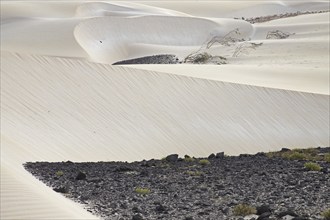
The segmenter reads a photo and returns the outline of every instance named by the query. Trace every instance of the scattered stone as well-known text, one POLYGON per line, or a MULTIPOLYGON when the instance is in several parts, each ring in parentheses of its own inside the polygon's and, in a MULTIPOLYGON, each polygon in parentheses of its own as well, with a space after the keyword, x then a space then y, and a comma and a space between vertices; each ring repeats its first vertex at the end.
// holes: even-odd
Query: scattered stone
POLYGON ((257 220, 258 216, 259 215, 252 214, 250 215, 248 215, 243 218, 245 220, 257 220))
POLYGON ((87 176, 86 175, 86 174, 80 171, 79 172, 76 177, 75 179, 78 180, 85 180, 87 176))
POLYGON ((220 159, 218 158, 224 158, 225 154, 224 156, 224 152, 220 152, 216 154, 216 158, 220 159))
MULTIPOLYGON (((251 219, 268 220, 282 219, 293 220, 305 219, 322 220, 320 213, 330 207, 328 190, 330 186, 330 173, 304 171, 305 160, 290 160, 279 157, 273 157, 253 155, 233 156, 225 156, 222 152, 215 155, 216 159, 212 159, 210 164, 206 166, 200 166, 199 161, 206 158, 197 158, 189 162, 180 160, 177 154, 169 155, 166 160, 173 163, 153 159, 146 161, 128 163, 124 162, 68 163, 64 162, 56 163, 40 162, 24 164, 25 168, 56 191, 84 205, 89 211, 103 219, 134 219, 159 219, 228 219, 237 220, 245 217, 233 216, 234 207, 241 204, 256 208, 256 216, 247 216, 251 219), (142 196, 134 192, 138 188, 149 189, 150 193, 142 196), (86 181, 75 181, 79 172, 87 174, 86 181), (54 179, 55 173, 60 170, 65 174, 60 178, 54 179)), ((330 148, 320 148, 316 153, 330 153, 330 148)), ((318 161, 325 169, 330 170, 330 163, 318 161)))
POLYGON ((256 208, 257 212, 256 214, 258 215, 262 215, 264 213, 271 213, 271 209, 270 209, 269 205, 264 205, 260 206, 256 208))
POLYGON ((132 219, 133 220, 143 220, 143 217, 139 214, 137 214, 133 216, 132 219))
POLYGON ((288 215, 290 216, 297 217, 298 215, 294 212, 292 210, 289 210, 281 212, 278 214, 278 218, 279 216, 280 218, 288 215))
POLYGON ((166 207, 160 204, 161 205, 157 205, 156 208, 156 212, 159 213, 166 212, 167 211, 166 207))
POLYGON ((177 162, 178 158, 178 154, 170 154, 172 155, 168 155, 166 158, 166 161, 171 162, 177 162))
POLYGON ((60 186, 62 187, 57 187, 53 188, 54 191, 60 193, 68 193, 68 191, 67 187, 60 186))
POLYGON ((265 220, 270 218, 268 217, 272 215, 271 214, 270 212, 265 212, 261 214, 260 214, 258 218, 256 219, 259 220, 265 220))

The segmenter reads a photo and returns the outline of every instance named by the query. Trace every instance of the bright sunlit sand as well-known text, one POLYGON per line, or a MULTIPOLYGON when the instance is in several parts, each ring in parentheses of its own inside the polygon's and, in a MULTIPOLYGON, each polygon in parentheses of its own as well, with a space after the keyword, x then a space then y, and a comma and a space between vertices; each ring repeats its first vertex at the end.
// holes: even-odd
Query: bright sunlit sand
POLYGON ((203 156, 222 151, 229 155, 277 150, 283 148, 329 146, 329 93, 329 12, 307 14, 291 17, 286 17, 262 23, 250 23, 245 19, 260 16, 310 11, 329 11, 328 1, 193 1, 133 1, 129 2, 27 1, 1 1, 1 219, 100 219, 88 212, 80 205, 71 201, 42 184, 23 168, 22 164, 29 161, 130 161, 157 158, 173 153, 181 155, 203 156), (115 62, 147 56, 166 54, 173 54, 181 61, 191 53, 198 51, 202 47, 209 55, 225 57, 227 64, 141 64, 113 66, 115 62), (214 38, 223 36, 237 29, 239 33, 236 40, 227 45, 216 42, 208 50, 204 46, 214 38), (273 30, 288 37, 267 37, 273 30))

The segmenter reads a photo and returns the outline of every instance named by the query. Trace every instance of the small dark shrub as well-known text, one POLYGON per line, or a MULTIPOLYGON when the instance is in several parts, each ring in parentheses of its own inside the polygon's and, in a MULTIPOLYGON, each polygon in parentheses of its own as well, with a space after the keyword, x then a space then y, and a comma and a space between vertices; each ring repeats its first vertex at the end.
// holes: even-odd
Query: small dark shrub
POLYGON ((330 220, 330 209, 325 210, 322 214, 322 216, 323 216, 325 220, 330 220))
POLYGON ((64 172, 62 171, 58 171, 54 174, 57 174, 55 175, 59 177, 64 175, 64 172))
POLYGON ((199 161, 199 165, 200 164, 204 166, 205 165, 209 165, 210 164, 209 160, 205 159, 203 159, 199 161))
POLYGON ((308 170, 315 171, 321 171, 322 167, 316 163, 310 162, 308 162, 304 164, 304 167, 308 169, 308 170))
POLYGON ((256 212, 256 208, 245 204, 238 204, 240 205, 236 205, 233 210, 233 214, 236 216, 244 216, 252 214, 255 214, 256 212))
POLYGON ((145 188, 137 187, 135 190, 136 193, 142 195, 146 195, 151 193, 151 190, 147 188, 145 188))
POLYGON ((202 172, 200 171, 187 171, 186 173, 191 176, 198 176, 202 175, 202 172))

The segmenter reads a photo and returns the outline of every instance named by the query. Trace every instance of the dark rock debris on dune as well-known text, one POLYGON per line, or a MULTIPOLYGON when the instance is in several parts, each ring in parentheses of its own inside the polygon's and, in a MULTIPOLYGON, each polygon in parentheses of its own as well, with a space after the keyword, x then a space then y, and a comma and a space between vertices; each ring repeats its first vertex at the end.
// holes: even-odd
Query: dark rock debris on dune
POLYGON ((317 219, 323 219, 321 212, 330 208, 330 163, 323 158, 330 155, 330 148, 315 148, 309 152, 314 156, 304 158, 305 152, 294 152, 288 149, 275 153, 260 153, 253 155, 227 156, 222 153, 212 154, 207 158, 194 158, 187 156, 180 158, 174 154, 168 156, 161 160, 152 160, 128 163, 124 162, 98 162, 74 163, 69 161, 56 163, 42 162, 28 163, 24 165, 26 169, 57 192, 85 205, 89 211, 106 219, 181 219, 185 220, 210 219, 317 219), (321 167, 319 171, 311 171, 304 165, 311 159, 321 167))

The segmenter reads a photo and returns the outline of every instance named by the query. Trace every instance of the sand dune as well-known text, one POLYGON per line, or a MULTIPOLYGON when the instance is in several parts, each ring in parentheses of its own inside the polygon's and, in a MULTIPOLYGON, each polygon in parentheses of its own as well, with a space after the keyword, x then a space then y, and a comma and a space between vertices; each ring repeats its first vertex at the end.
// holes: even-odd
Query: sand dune
POLYGON ((291 66, 272 66, 272 68, 267 65, 262 66, 258 65, 221 65, 223 66, 209 65, 200 66, 192 65, 129 65, 128 68, 142 69, 175 74, 205 79, 250 85, 269 88, 273 88, 296 91, 328 95, 330 94, 329 89, 329 71, 325 68, 319 69, 316 73, 314 68, 299 67, 291 66))
POLYGON ((123 2, 116 2, 115 4, 111 3, 99 2, 87 2, 77 7, 75 16, 80 17, 84 17, 84 16, 88 17, 107 16, 120 16, 127 17, 134 16, 153 15, 184 16, 188 16, 187 14, 180 12, 172 10, 144 5, 139 4, 135 3, 123 2))
MULTIPOLYGON (((127 52, 131 44, 150 44, 174 46, 200 46, 208 40, 215 36, 225 34, 233 29, 225 28, 217 22, 199 18, 175 17, 151 16, 142 16, 144 17, 130 18, 106 17, 90 19, 77 25, 74 32, 77 42, 83 47, 90 56, 93 61, 105 63, 113 63, 124 59, 128 56, 127 52)), ((245 22, 236 21, 235 25, 231 25, 231 27, 241 27, 242 30, 245 30, 245 35, 252 34, 253 28, 249 23, 245 22)))
POLYGON ((206 156, 212 152, 224 151, 232 155, 262 151, 276 150, 282 147, 294 147, 329 146, 329 13, 308 15, 276 20, 260 24, 253 24, 231 18, 251 17, 304 10, 329 10, 328 1, 259 1, 165 1, 102 2, 60 1, 1 1, 1 219, 97 219, 80 206, 58 194, 41 183, 24 170, 22 164, 27 161, 84 161, 117 160, 129 161, 162 157, 172 153, 206 156), (170 65, 111 66, 107 64, 120 60, 155 54, 170 53, 183 58, 214 36, 221 36, 236 28, 240 29, 242 38, 251 38, 252 42, 264 44, 255 50, 237 57, 231 57, 235 48, 216 45, 207 51, 214 55, 222 55, 228 58, 228 65, 170 65), (279 30, 295 34, 286 39, 265 39, 267 31, 279 30))
POLYGON ((177 10, 191 15, 204 17, 227 18, 225 17, 231 18, 238 17, 236 18, 249 17, 264 16, 289 12, 303 11, 316 10, 329 10, 329 2, 321 0, 302 0, 298 1, 294 0, 270 1, 266 0, 244 1, 194 1, 189 0, 185 1, 170 1, 166 2, 162 1, 136 1, 143 4, 150 5, 163 8, 177 10))
POLYGON ((252 86, 228 83, 136 70, 69 59, 2 53, 2 102, 1 115, 2 119, 1 178, 2 212, 1 219, 20 218, 30 219, 47 218, 88 218, 85 212, 73 212, 77 207, 50 190, 42 187, 24 171, 21 164, 26 161, 62 161, 137 160, 154 157, 159 158, 170 153, 176 152, 180 154, 201 155, 205 156, 212 152, 224 151, 228 154, 251 153, 278 149, 283 146, 295 147, 324 146, 329 146, 329 96, 263 88, 252 86), (28 211, 17 208, 16 203, 26 207, 28 211))
MULTIPOLYGON (((310 94, 198 79, 186 77, 142 71, 65 59, 23 55, 13 55, 5 53, 2 58, 5 62, 2 71, 3 77, 2 81, 3 85, 2 96, 3 103, 2 111, 4 128, 3 135, 25 145, 31 151, 36 151, 45 156, 50 153, 49 159, 58 160, 72 159, 109 160, 130 160, 160 156, 174 151, 206 155, 209 151, 223 150, 230 154, 236 154, 242 152, 255 152, 259 150, 267 150, 285 145, 298 146, 327 145, 329 132, 327 118, 329 97, 325 95, 310 94), (93 149, 93 155, 87 153, 93 149)), ((45 158, 30 158, 36 160, 45 158)))

